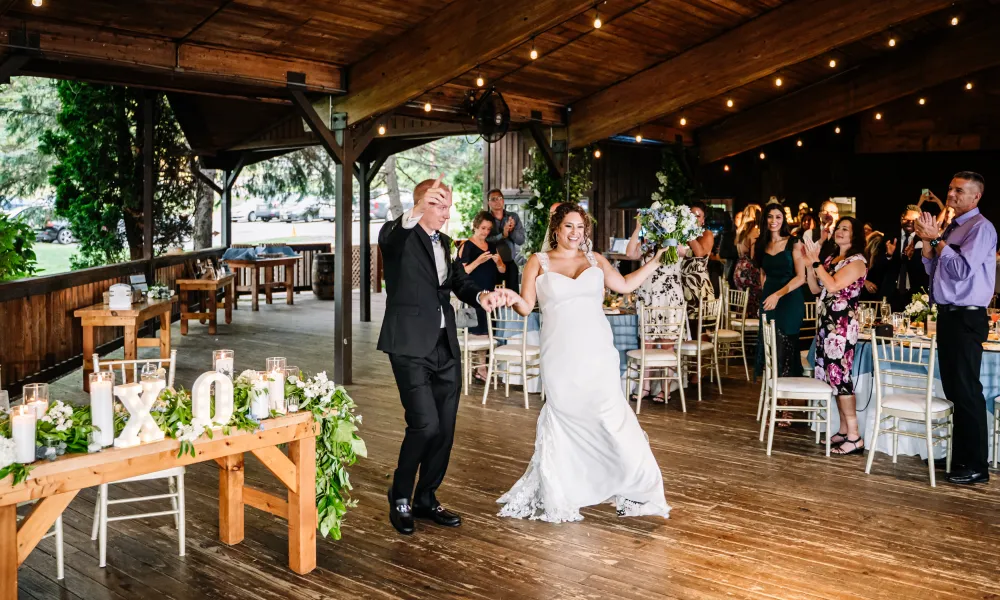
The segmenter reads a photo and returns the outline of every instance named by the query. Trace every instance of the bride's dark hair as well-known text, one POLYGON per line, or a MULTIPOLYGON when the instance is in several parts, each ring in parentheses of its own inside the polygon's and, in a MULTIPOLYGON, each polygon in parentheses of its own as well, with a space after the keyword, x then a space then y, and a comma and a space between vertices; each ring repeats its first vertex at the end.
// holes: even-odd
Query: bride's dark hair
POLYGON ((558 246, 556 233, 563 222, 570 213, 577 213, 582 219, 585 226, 585 239, 590 239, 592 227, 589 214, 578 204, 569 202, 560 204, 550 218, 549 229, 549 245, 553 250, 558 246))

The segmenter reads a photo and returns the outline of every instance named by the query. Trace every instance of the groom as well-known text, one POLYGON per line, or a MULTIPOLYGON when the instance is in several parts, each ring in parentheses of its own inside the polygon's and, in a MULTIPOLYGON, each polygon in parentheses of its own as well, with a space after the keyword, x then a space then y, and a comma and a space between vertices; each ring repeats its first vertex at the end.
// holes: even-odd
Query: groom
POLYGON ((414 206, 399 218, 384 225, 379 234, 379 246, 383 256, 387 296, 386 311, 377 348, 388 354, 405 413, 406 427, 392 486, 388 494, 391 524, 402 534, 414 533, 414 518, 429 519, 440 525, 455 527, 461 525, 461 517, 440 505, 435 494, 445 475, 452 446, 461 385, 461 361, 454 314, 450 301, 451 292, 467 304, 479 303, 486 310, 516 302, 517 296, 508 290, 485 293, 459 268, 453 268, 451 258, 451 240, 439 231, 449 218, 452 201, 451 192, 439 179, 422 181, 413 191, 414 206), (420 474, 414 495, 414 485, 419 467, 420 474))

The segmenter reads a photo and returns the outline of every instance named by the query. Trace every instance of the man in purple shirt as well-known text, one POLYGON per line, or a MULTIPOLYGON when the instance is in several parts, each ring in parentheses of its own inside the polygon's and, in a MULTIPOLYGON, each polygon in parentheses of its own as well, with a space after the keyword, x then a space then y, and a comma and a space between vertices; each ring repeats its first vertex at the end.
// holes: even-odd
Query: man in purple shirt
POLYGON ((947 480, 957 485, 989 482, 986 405, 979 376, 983 352, 982 343, 987 340, 989 326, 985 311, 993 296, 996 273, 996 256, 997 234, 995 228, 980 212, 978 207, 985 185, 982 176, 976 173, 964 171, 956 174, 949 185, 946 205, 955 210, 955 219, 941 232, 934 217, 924 212, 915 226, 917 233, 923 241, 922 260, 930 279, 930 300, 938 305, 938 358, 940 377, 946 398, 954 404, 952 471, 947 480))

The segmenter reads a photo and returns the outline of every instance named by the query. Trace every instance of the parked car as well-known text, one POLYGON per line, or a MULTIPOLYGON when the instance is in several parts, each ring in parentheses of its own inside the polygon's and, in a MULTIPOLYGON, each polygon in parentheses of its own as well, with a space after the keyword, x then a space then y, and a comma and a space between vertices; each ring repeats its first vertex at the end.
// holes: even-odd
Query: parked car
POLYGON ((289 202, 282 206, 280 212, 280 219, 286 222, 301 221, 309 222, 318 218, 320 202, 314 197, 302 197, 298 200, 293 202, 289 202))
MULTIPOLYGON (((370 214, 370 219, 384 219, 387 217, 389 208, 389 196, 385 192, 371 199, 370 214)), ((400 196, 402 207, 404 211, 412 208, 413 204, 412 193, 401 189, 400 196)))
POLYGON ((281 216, 281 203, 277 200, 269 200, 267 201, 262 201, 257 204, 254 212, 255 220, 260 220, 266 222, 268 222, 273 219, 279 219, 281 216))
POLYGON ((257 217, 256 214, 256 205, 249 202, 247 202, 232 208, 230 217, 232 222, 244 221, 251 222, 255 221, 257 217))
POLYGON ((65 244, 74 243, 76 240, 66 220, 56 218, 53 206, 46 204, 36 204, 16 208, 7 215, 12 219, 26 223, 34 229, 36 234, 36 241, 65 244))
POLYGON ((336 217, 336 206, 332 203, 324 203, 319 203, 319 208, 317 218, 323 220, 334 222, 336 217))

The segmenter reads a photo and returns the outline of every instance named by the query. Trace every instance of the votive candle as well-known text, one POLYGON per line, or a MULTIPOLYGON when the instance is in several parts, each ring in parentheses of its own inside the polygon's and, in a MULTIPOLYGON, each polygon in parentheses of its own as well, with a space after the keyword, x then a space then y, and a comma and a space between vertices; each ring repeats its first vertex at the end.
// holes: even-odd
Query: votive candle
POLYGON ((273 371, 268 374, 268 390, 270 407, 277 412, 283 414, 287 413, 285 402, 284 387, 285 377, 283 369, 282 371, 273 371))
POLYGON ((222 349, 213 351, 213 367, 216 372, 224 374, 232 379, 234 374, 234 350, 222 349))
POLYGON ((12 436, 15 446, 15 461, 22 464, 28 464, 35 461, 36 453, 36 415, 34 407, 23 405, 13 407, 11 414, 11 424, 12 436))
POLYGON ((114 397, 113 390, 115 375, 111 370, 91 373, 89 377, 90 383, 90 395, 92 424, 100 430, 96 434, 96 441, 103 447, 111 446, 114 441, 114 425, 113 421, 114 405, 114 397))
POLYGON ((49 401, 49 387, 47 383, 32 383, 24 386, 23 391, 23 404, 32 408, 35 412, 36 420, 41 418, 47 413, 49 401))

